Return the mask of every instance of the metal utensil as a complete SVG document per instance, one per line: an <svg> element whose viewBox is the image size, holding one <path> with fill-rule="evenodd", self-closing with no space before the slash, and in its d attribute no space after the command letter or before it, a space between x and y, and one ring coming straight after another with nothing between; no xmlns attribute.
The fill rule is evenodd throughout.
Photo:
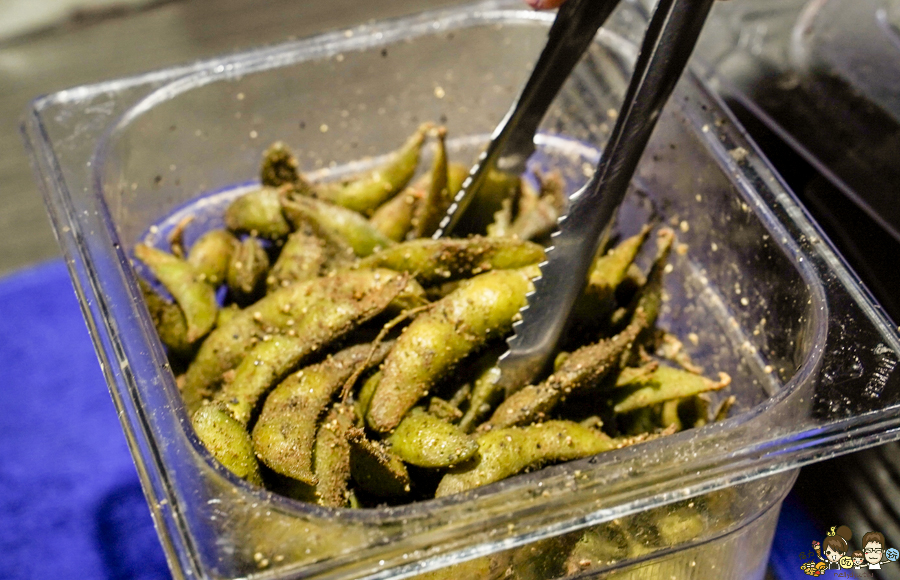
<svg viewBox="0 0 900 580"><path fill-rule="evenodd" d="M542 276L535 280L535 291L529 296L520 321L514 325L515 334L508 340L509 350L500 360L499 384L508 391L527 384L544 371L560 337L566 328L574 302L584 288L588 271L601 239L622 200L661 111L686 65L714 0L659 0L649 24L634 71L613 131L594 173L588 183L570 197L568 211L560 220L545 262L541 266ZM523 168L525 159L519 159L526 151L533 152L533 135L549 102L531 97L529 91L534 74L519 99L497 131L486 153L470 174L468 190L464 188L446 217L439 234L450 229L464 209L466 201L494 159L499 160L498 168ZM574 66L571 53L554 50L547 58L559 57L565 61L558 67L540 58L541 76L533 82L539 85L548 79L546 71L564 70L566 77ZM562 6L572 11L563 12L567 23L579 23L597 4L571 0ZM600 2L596 10L611 10L607 2ZM557 91L564 79L553 78ZM552 29L549 45L555 42ZM521 104L528 116L518 110ZM500 157L498 151L510 151ZM538 103L545 107L538 112Z"/></svg>
<svg viewBox="0 0 900 580"><path fill-rule="evenodd" d="M525 163L535 149L534 136L541 121L561 87L619 1L615 0L568 0L559 10L548 34L548 40L523 90L495 131L486 150L480 155L432 237L437 239L448 234L468 207L474 193L482 184L490 169L496 167L515 176L525 171Z"/></svg>

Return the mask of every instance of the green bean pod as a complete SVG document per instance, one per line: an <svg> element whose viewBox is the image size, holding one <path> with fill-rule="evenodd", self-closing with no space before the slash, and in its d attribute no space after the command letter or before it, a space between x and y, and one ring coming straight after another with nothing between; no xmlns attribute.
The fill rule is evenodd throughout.
<svg viewBox="0 0 900 580"><path fill-rule="evenodd" d="M391 435L387 438L391 451L408 464L429 468L444 468L459 464L471 458L478 451L478 445L473 438L465 434L457 427L421 409L415 408L406 415Z"/></svg>
<svg viewBox="0 0 900 580"><path fill-rule="evenodd" d="M426 134L431 128L431 124L423 124L399 149L393 152L384 164L363 175L346 182L317 184L314 188L316 197L369 216L376 209L403 189L412 178L417 168L420 153Z"/></svg>
<svg viewBox="0 0 900 580"><path fill-rule="evenodd" d="M290 233L291 227L282 213L279 190L271 187L263 187L244 194L233 201L225 211L224 218L226 227L233 232L248 234L271 240L280 240Z"/></svg>
<svg viewBox="0 0 900 580"><path fill-rule="evenodd" d="M525 427L514 427L493 430L479 436L477 440L479 449L474 459L449 471L442 479L436 491L436 498L462 492L507 478L529 468L533 468L550 462L565 461L588 456L613 449L621 445L621 441L611 438L600 432L569 421L549 421Z"/></svg>
<svg viewBox="0 0 900 580"><path fill-rule="evenodd" d="M539 263L544 259L544 251L542 247L534 243L512 239L473 236L465 239L446 238L435 240L429 238L408 241L380 251L360 260L359 267L381 267L413 274L420 283L427 286L467 277L496 269L513 269Z"/></svg>
<svg viewBox="0 0 900 580"><path fill-rule="evenodd" d="M215 325L218 306L213 287L199 279L193 267L185 261L163 251L138 243L134 248L135 256L145 264L153 274L173 297L184 314L187 327L186 341L193 343L207 334Z"/></svg>
<svg viewBox="0 0 900 580"><path fill-rule="evenodd" d="M458 289L436 303L412 322L401 335L382 368L383 375L370 404L367 415L367 424L378 432L388 432L397 426L404 415L443 377L464 357L483 346L491 338L504 336L511 328L513 320L526 301L526 295L533 287L530 280L538 273L535 266L513 270L498 270L482 274L464 282Z"/></svg>
<svg viewBox="0 0 900 580"><path fill-rule="evenodd" d="M199 439L215 458L224 466L239 477L257 485L263 485L262 479L249 435L244 425L234 419L228 411L219 405L210 404L199 407L192 417L192 424Z"/></svg>
<svg viewBox="0 0 900 580"><path fill-rule="evenodd" d="M231 257L239 242L232 234L225 230L217 229L205 233L192 245L186 259L198 274L200 279L205 281L212 285L217 286L225 281Z"/></svg>
<svg viewBox="0 0 900 580"><path fill-rule="evenodd" d="M331 203L307 197L296 197L292 199L284 198L282 202L285 215L296 226L303 223L311 224L315 232L323 231L330 232L346 242L356 255L363 257L384 248L390 247L394 242L384 235L359 213Z"/></svg>
<svg viewBox="0 0 900 580"><path fill-rule="evenodd" d="M406 276L389 270L354 270L339 272L332 276L301 282L276 290L234 316L227 324L214 330L203 343L186 373L182 394L188 409L192 411L215 391L225 372L235 368L260 339L267 335L292 333L297 337L319 347L340 336L397 302L403 305L413 299L422 300L423 292L420 286Z"/></svg>
<svg viewBox="0 0 900 580"><path fill-rule="evenodd" d="M313 469L313 454L319 420L345 381L363 364L370 366L379 364L391 347L392 343L383 343L374 348L368 344L352 346L337 353L318 364L307 367L288 376L268 395L252 433L254 446L258 457L273 470L312 485L317 484Z"/></svg>

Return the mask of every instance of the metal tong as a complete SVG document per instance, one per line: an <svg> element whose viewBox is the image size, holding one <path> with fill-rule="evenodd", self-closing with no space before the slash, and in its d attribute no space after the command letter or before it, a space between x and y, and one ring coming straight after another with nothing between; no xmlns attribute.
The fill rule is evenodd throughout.
<svg viewBox="0 0 900 580"><path fill-rule="evenodd" d="M538 279L509 341L509 351L499 360L501 388L511 391L527 384L544 371L560 337L566 328L573 304L584 288L589 268L604 233L622 200L661 111L686 65L714 0L659 0L649 23L629 86L609 140L592 177L583 187L570 196L567 214L560 219ZM493 134L490 144L474 166L433 237L438 239L451 231L492 167L518 175L524 171L525 163L534 150L533 137L544 115L561 87L619 0L568 0L560 9L550 30L547 44L521 94Z"/></svg>

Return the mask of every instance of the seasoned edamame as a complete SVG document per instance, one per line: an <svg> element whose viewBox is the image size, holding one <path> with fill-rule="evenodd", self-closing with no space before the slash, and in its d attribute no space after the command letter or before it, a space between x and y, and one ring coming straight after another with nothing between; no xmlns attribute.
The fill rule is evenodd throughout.
<svg viewBox="0 0 900 580"><path fill-rule="evenodd" d="M176 379L198 438L225 467L249 482L328 507L365 507L455 494L547 465L608 451L725 418L734 399L713 394L728 386L728 376L710 379L690 359L677 338L655 328L665 301L664 282L675 232L648 224L597 255L576 308L581 320L560 347L553 370L534 385L498 388L498 358L545 258L547 235L566 206L565 183L557 172L538 175L530 182L494 172L459 223L467 237L435 240L429 238L466 175L466 165L449 161L446 129L425 122L382 166L338 182L320 183L306 178L289 146L279 141L265 151L259 185L231 202L222 217L226 228L205 232L187 249L186 220L170 235L171 252L139 243L133 252L175 301L141 284L164 346L184 373ZM618 555L624 548L620 538L586 536L559 549L576 556L586 549ZM692 534L697 524L689 515L657 521L654 529L675 539ZM429 168L418 168L420 153L429 139L434 145ZM561 551L557 565L571 565ZM656 249L646 242L656 230Z"/></svg>

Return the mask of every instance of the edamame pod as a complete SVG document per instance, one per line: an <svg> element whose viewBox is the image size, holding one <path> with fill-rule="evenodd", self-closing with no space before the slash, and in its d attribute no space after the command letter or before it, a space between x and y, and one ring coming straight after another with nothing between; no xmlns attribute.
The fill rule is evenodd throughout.
<svg viewBox="0 0 900 580"><path fill-rule="evenodd" d="M224 220L226 227L233 232L249 234L271 240L280 240L289 234L292 229L282 213L279 190L271 187L263 187L244 194L233 201L225 211Z"/></svg>
<svg viewBox="0 0 900 580"><path fill-rule="evenodd" d="M539 263L544 259L544 251L542 247L531 242L512 239L473 236L465 239L446 238L435 240L429 238L408 241L380 251L360 260L359 267L381 267L414 274L419 282L426 286L471 276L495 269L513 269Z"/></svg>
<svg viewBox="0 0 900 580"><path fill-rule="evenodd" d="M311 187L300 174L298 161L285 143L278 141L268 147L264 153L260 171L260 180L263 185L276 188L288 184L298 191L308 191Z"/></svg>
<svg viewBox="0 0 900 580"><path fill-rule="evenodd" d="M536 239L550 234L556 227L559 217L563 212L567 204L564 181L558 172L554 172L545 176L539 175L540 187L540 194L530 207L520 207L519 213L510 226L508 234L524 240Z"/></svg>
<svg viewBox="0 0 900 580"><path fill-rule="evenodd" d="M245 304L254 300L263 294L265 281L270 264L268 256L259 239L249 236L239 243L232 255L228 267L226 277L226 283L236 301L241 304Z"/></svg>
<svg viewBox="0 0 900 580"><path fill-rule="evenodd" d="M186 261L160 250L138 243L134 248L135 256L145 264L176 301L184 314L187 327L186 341L193 343L207 334L215 325L218 306L213 287L198 278L196 272Z"/></svg>
<svg viewBox="0 0 900 580"><path fill-rule="evenodd" d="M411 490L411 482L407 469L401 460L387 449L382 443L367 439L363 430L355 427L350 432L349 439L351 447L350 462L352 479L365 491L381 498L390 498L401 497L408 494Z"/></svg>
<svg viewBox="0 0 900 580"><path fill-rule="evenodd" d="M404 275L390 270L354 270L338 272L334 275L295 284L275 291L238 313L225 325L216 329L203 343L186 373L182 395L189 410L193 411L203 399L209 397L221 381L225 372L236 367L262 337L280 333L291 334L319 347L340 336L397 302L402 306L412 300L423 300L424 293L419 285Z"/></svg>
<svg viewBox="0 0 900 580"><path fill-rule="evenodd" d="M651 360L639 366L635 367L626 367L622 368L616 377L614 384L616 388L643 381L650 380L653 374L659 366L659 362L655 360Z"/></svg>
<svg viewBox="0 0 900 580"><path fill-rule="evenodd" d="M473 438L467 435L454 425L416 407L407 414L387 440L393 453L408 464L429 468L441 468L450 467L465 461L472 457L478 449L478 445Z"/></svg>
<svg viewBox="0 0 900 580"><path fill-rule="evenodd" d="M655 524L660 540L660 544L664 547L672 547L699 538L707 527L707 523L698 510L688 506L682 505L658 514L655 518Z"/></svg>
<svg viewBox="0 0 900 580"><path fill-rule="evenodd" d="M477 437L479 450L475 457L467 463L450 470L442 479L436 491L436 497L454 494L502 480L526 469L557 461L566 461L610 450L620 446L622 442L597 431L570 421L550 421L525 427L514 427L492 430Z"/></svg>
<svg viewBox="0 0 900 580"><path fill-rule="evenodd" d="M364 421L364 419L373 395L381 378L381 371L376 371L364 381L357 394L356 399L356 410L359 418Z"/></svg>
<svg viewBox="0 0 900 580"><path fill-rule="evenodd" d="M651 229L646 225L639 233L622 241L616 246L605 252L599 252L595 258L588 276L588 283L585 290L575 303L573 317L575 322L575 333L592 332L609 325L610 319L617 307L617 297L621 298L625 283L630 282L629 276L639 274L644 277L634 262ZM620 324L613 324L612 328L620 328ZM645 281L637 285L639 288ZM627 312L623 308L622 315ZM621 315L623 320L628 319Z"/></svg>
<svg viewBox="0 0 900 580"><path fill-rule="evenodd" d="M574 575L590 568L611 564L623 560L629 556L629 540L620 528L620 524L616 520L586 530L573 547L565 562L565 569L567 574Z"/></svg>
<svg viewBox="0 0 900 580"><path fill-rule="evenodd" d="M286 286L294 282L309 280L318 276L325 266L328 260L325 242L319 237L301 228L289 235L277 259L267 275L266 283L269 291Z"/></svg>
<svg viewBox="0 0 900 580"><path fill-rule="evenodd" d="M611 300L619 284L625 279L629 268L633 263L651 230L650 226L644 226L639 233L626 239L604 254L597 257L591 267L588 282L587 291L595 294L603 301Z"/></svg>
<svg viewBox="0 0 900 580"><path fill-rule="evenodd" d="M217 317L216 327L224 326L230 322L234 316L240 312L240 308L237 304L233 303L219 309Z"/></svg>
<svg viewBox="0 0 900 580"><path fill-rule="evenodd" d="M239 242L232 234L225 230L217 229L203 234L191 247L187 257L187 262L195 269L200 279L214 286L218 286L225 281L231 257Z"/></svg>
<svg viewBox="0 0 900 580"><path fill-rule="evenodd" d="M285 215L296 226L303 223L311 224L313 228L317 233L321 230L332 233L346 242L353 251L355 255L363 257L384 248L390 247L394 242L385 236L360 214L354 211L320 200L304 197L297 197L292 199L284 198L282 201Z"/></svg>
<svg viewBox="0 0 900 580"><path fill-rule="evenodd" d="M506 205L510 211L509 217L511 221L513 207L517 205L522 183L521 177L502 171L491 169L487 174L481 186L474 194L471 202L454 230L454 235L463 236L471 234L485 233L495 219L495 215ZM468 170L462 177L468 177Z"/></svg>
<svg viewBox="0 0 900 580"><path fill-rule="evenodd" d="M451 401L447 401L438 397L431 397L428 405L427 412L431 415L441 420L454 425L462 416L462 412Z"/></svg>
<svg viewBox="0 0 900 580"><path fill-rule="evenodd" d="M326 330L321 341L310 337L317 331L301 328L299 333L272 337L257 344L240 363L235 370L233 378L227 380L215 398L226 406L235 418L244 424L248 424L261 398L284 377L307 357L332 339ZM333 366L326 367L325 373L326 377L319 376L312 378L312 383L320 382L319 388L328 389L332 388L337 389L341 385L321 384L329 374L343 372L345 366L350 364L347 355L338 359ZM370 352L380 363L390 346L389 342L372 349L368 345L352 356L361 356L360 364L364 363ZM328 402L314 395L313 399L317 408L317 416ZM389 300L385 299L379 306L378 312L382 311ZM314 389L313 384L307 388Z"/></svg>
<svg viewBox="0 0 900 580"><path fill-rule="evenodd" d="M736 397L733 395L723 399L713 413L712 422L718 422L727 419L729 413L736 401Z"/></svg>
<svg viewBox="0 0 900 580"><path fill-rule="evenodd" d="M310 341L305 337L281 335L267 338L257 343L236 367L232 375L227 378L213 399L229 410L233 417L245 426L249 423L259 401L268 390L303 360L317 349L319 345L314 341Z"/></svg>
<svg viewBox="0 0 900 580"><path fill-rule="evenodd" d="M614 412L622 413L674 399L692 396L704 392L721 389L730 384L730 377L724 373L720 373L720 381L714 381L702 376L691 373L665 365L660 365L649 377L623 386L614 396Z"/></svg>
<svg viewBox="0 0 900 580"><path fill-rule="evenodd" d="M483 345L491 338L504 336L510 329L514 318L526 301L526 295L533 287L530 280L539 272L536 266L513 270L498 270L482 274L464 282L458 289L434 304L410 324L401 335L382 367L383 375L370 404L367 415L367 424L378 432L388 432L397 426L404 415L460 360Z"/></svg>
<svg viewBox="0 0 900 580"><path fill-rule="evenodd" d="M351 432L355 427L355 411L346 404L339 403L334 405L326 415L317 433L315 447L315 478L317 482L315 488L316 501L320 505L331 507L342 507L351 503L351 493L349 489L349 482L351 474L350 459L351 452L349 438Z"/></svg>
<svg viewBox="0 0 900 580"><path fill-rule="evenodd" d="M257 485L263 485L262 479L249 435L244 425L234 419L228 411L219 405L210 404L201 406L192 416L192 423L197 436L214 457L224 466L239 477Z"/></svg>
<svg viewBox="0 0 900 580"><path fill-rule="evenodd" d="M650 271L647 276L647 281L639 292L636 309L642 310L646 314L648 327L655 325L658 316L662 305L662 297L663 279L669 256L674 240L674 233L671 229L663 228L657 234L657 255Z"/></svg>
<svg viewBox="0 0 900 580"><path fill-rule="evenodd" d="M488 236L493 238L510 236L510 230L513 218L512 204L512 200L508 199L503 201L499 210L494 213L492 223L487 226L486 231Z"/></svg>
<svg viewBox="0 0 900 580"><path fill-rule="evenodd" d="M430 187L431 175L425 174L416 180L399 194L379 207L370 218L370 223L391 240L398 242L405 240L413 229L413 220L417 206L423 202ZM447 188L451 197L456 195L468 173L468 169L460 164L449 163L447 174Z"/></svg>
<svg viewBox="0 0 900 580"><path fill-rule="evenodd" d="M471 433L482 419L487 416L502 400L505 392L499 382L501 372L497 364L499 357L507 348L503 344L503 350L496 352L489 351L477 362L478 371L472 387L468 406L459 424L460 429L467 433Z"/></svg>
<svg viewBox="0 0 900 580"><path fill-rule="evenodd" d="M511 551L507 550L495 554L466 561L436 570L417 575L417 580L505 580L509 580L511 556Z"/></svg>
<svg viewBox="0 0 900 580"><path fill-rule="evenodd" d="M625 316L613 317L613 324L623 324L622 319L627 320L627 315L640 309L644 312L647 319L648 329L654 326L662 305L663 282L669 254L674 241L674 232L668 228L661 228L657 234L657 254L646 281L632 301L628 308L624 311Z"/></svg>
<svg viewBox="0 0 900 580"><path fill-rule="evenodd" d="M184 244L184 234L186 229L194 220L194 216L188 215L175 224L168 236L168 240L170 252L178 258L185 259L186 255Z"/></svg>
<svg viewBox="0 0 900 580"><path fill-rule="evenodd" d="M446 129L442 127L436 131L437 143L436 151L432 166L431 177L425 196L416 206L412 222L412 238L418 238L430 236L437 230L440 222L453 200L453 196L450 192L448 184L448 165L445 145Z"/></svg>
<svg viewBox="0 0 900 580"><path fill-rule="evenodd" d="M366 344L352 346L339 352L320 363L304 368L282 380L266 399L252 434L254 447L259 458L268 466L277 472L312 485L317 484L313 469L313 453L319 419L343 384L361 365L373 366L379 364L391 347L392 343L382 343L373 349L372 345ZM227 399L227 385L222 392Z"/></svg>
<svg viewBox="0 0 900 580"><path fill-rule="evenodd" d="M166 300L155 292L144 280L139 280L139 284L153 322L162 343L168 350L170 355L176 359L189 360L194 350L194 345L187 340L187 326L184 315L180 307Z"/></svg>
<svg viewBox="0 0 900 580"><path fill-rule="evenodd" d="M430 176L424 175L393 198L380 206L373 214L369 220L372 225L386 237L395 242L400 242L404 240L412 229L412 222L417 206L426 195L430 180Z"/></svg>
<svg viewBox="0 0 900 580"><path fill-rule="evenodd" d="M684 348L684 344L675 336L668 332L663 332L660 340L657 345L656 354L661 357L673 362L685 370L697 374L703 374L704 370L703 368L695 364L688 353Z"/></svg>
<svg viewBox="0 0 900 580"><path fill-rule="evenodd" d="M666 427L674 429L676 432L682 430L683 425L678 412L678 408L680 401L677 399L673 399L665 402L660 405L659 414L659 422L661 427Z"/></svg>
<svg viewBox="0 0 900 580"><path fill-rule="evenodd" d="M606 375L619 368L623 353L628 352L644 327L644 317L639 317L621 333L613 337L581 348L573 352L562 364L560 368L539 385L526 387L511 395L499 406L491 417L481 428L485 430L509 427L526 424L545 419L562 398L572 392L596 386Z"/></svg>
<svg viewBox="0 0 900 580"><path fill-rule="evenodd" d="M348 182L319 184L314 187L315 195L319 198L366 215L371 215L373 211L404 188L412 178L417 168L420 153L426 134L431 128L432 124L423 124L416 131L399 149L392 153L387 161L381 166Z"/></svg>

